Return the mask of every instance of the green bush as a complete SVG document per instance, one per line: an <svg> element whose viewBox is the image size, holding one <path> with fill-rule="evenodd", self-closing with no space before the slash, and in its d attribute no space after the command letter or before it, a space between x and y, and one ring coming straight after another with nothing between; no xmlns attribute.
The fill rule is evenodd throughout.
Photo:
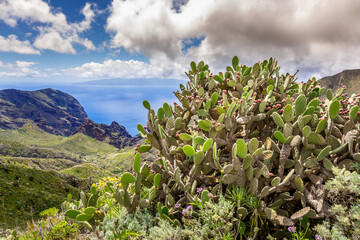
<svg viewBox="0 0 360 240"><path fill-rule="evenodd" d="M41 240L45 239L50 240L55 240L72 239L79 236L80 230L78 224L74 223L75 224L70 224L69 222L65 221L63 215L58 215L59 209L55 208L51 208L43 211L39 214L44 218L38 222L33 222L28 224L26 232L17 231L13 231L4 239L11 240Z"/></svg>
<svg viewBox="0 0 360 240"><path fill-rule="evenodd" d="M322 223L315 226L313 229L326 239L351 240L360 239L360 175L355 172L346 171L345 169L334 169L335 178L332 179L327 182L326 187L327 191L328 191L326 199L329 203L331 207L329 210L329 215L331 216L330 221L325 221Z"/></svg>
<svg viewBox="0 0 360 240"><path fill-rule="evenodd" d="M274 59L257 63L251 67L239 64L238 58L234 56L232 66L227 67L225 73L213 74L204 62L196 63L192 62L190 71L186 73L190 80L174 93L180 102L172 105L165 103L157 110L152 109L149 102L143 101L144 107L148 109L148 119L146 128L138 124L139 134L146 139L145 144L136 148L139 153L147 152L152 148L159 150L159 159L149 166L140 162L140 154L136 155L134 163L134 173L123 173L123 188L117 194L119 203L125 206L130 214L139 205L144 208L153 207L156 203L160 203L159 212L175 226L185 223L178 214L191 203L208 201L207 193L212 193L214 202L218 201L219 197L235 186L246 189L246 193L250 195L250 204L242 206L236 205L233 217L243 221L250 237L256 238L267 233L281 238L288 234L286 227L297 225L302 218L319 219L331 217L329 211L330 205L325 200L324 183L333 176L333 167L349 169L352 164L360 161L359 142L359 98L355 95L347 97L343 87L334 93L320 86L314 78L306 82L296 82L295 74L280 74L280 68ZM205 193L198 197L194 192L201 187ZM233 225L232 233L238 232Z"/></svg>

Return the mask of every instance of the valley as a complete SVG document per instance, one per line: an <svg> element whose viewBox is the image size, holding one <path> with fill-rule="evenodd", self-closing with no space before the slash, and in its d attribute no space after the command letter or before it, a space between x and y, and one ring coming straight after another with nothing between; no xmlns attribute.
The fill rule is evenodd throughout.
<svg viewBox="0 0 360 240"><path fill-rule="evenodd" d="M21 128L14 130L0 130L0 204L2 210L0 216L0 228L7 226L23 225L32 218L36 219L40 211L52 207L59 207L68 194L78 197L80 190L87 190L92 183L103 177L115 175L130 168L132 162L134 149L128 147L119 149L109 144L99 141L81 133L70 136L59 136L47 133L33 124L27 123Z"/></svg>
<svg viewBox="0 0 360 240"><path fill-rule="evenodd" d="M105 124L98 124L89 119L83 108L75 98L58 90L48 89L33 91L5 90L0 91L0 202L1 209L0 214L0 228L19 226L24 226L26 222L37 218L40 211L52 207L59 207L68 194L78 197L81 190L87 191L90 185L101 178L118 174L131 168L135 145L141 140L139 136L133 138L124 127L115 122L109 126Z"/></svg>

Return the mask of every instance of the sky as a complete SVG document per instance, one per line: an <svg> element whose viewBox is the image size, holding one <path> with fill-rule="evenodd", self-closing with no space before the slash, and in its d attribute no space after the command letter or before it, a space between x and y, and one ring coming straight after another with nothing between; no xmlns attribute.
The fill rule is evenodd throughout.
<svg viewBox="0 0 360 240"><path fill-rule="evenodd" d="M298 76L303 80L313 77L317 78L335 74L346 69L359 68L360 44L360 1L356 0L273 0L123 0L0 0L0 89L6 88L33 89L40 87L57 87L79 96L83 105L93 106L90 88L74 87L74 83L106 79L118 79L118 84L124 88L116 91L129 93L123 86L138 84L139 88L136 99L145 98L152 99L160 105L161 97L170 101L174 99L170 94L179 83L173 79L185 80L184 72L190 68L190 62L204 60L215 73L224 70L234 55L238 56L242 64L252 65L258 61L274 57L279 61L282 71L293 73L300 69ZM99 112L89 117L108 123L112 117L121 123L122 117L108 115L113 106L107 105L108 112ZM127 104L133 104L133 95L113 105L124 109ZM100 96L117 95L107 88ZM85 111L94 112L90 108Z"/></svg>

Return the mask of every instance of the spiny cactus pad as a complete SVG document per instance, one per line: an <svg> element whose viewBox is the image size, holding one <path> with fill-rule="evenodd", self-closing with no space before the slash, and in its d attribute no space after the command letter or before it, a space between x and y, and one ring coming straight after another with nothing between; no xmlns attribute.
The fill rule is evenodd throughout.
<svg viewBox="0 0 360 240"><path fill-rule="evenodd" d="M139 156L135 156L134 175L123 175L126 185L119 193L119 202L131 210L139 203L143 208L155 201L167 207L169 212L176 212L174 204L183 208L198 197L200 202L216 201L220 194L235 186L247 189L247 193L260 201L260 211L275 225L291 226L300 218L309 214L323 217L327 207L319 207L318 203L324 201L314 191L322 191L323 185L331 176L333 167L348 167L342 160L360 162L359 97L355 95L348 99L342 88L335 93L320 86L314 77L306 82L297 82L294 74L280 74L280 68L274 58L255 64L251 67L239 64L239 58L233 57L232 66L226 67L226 72L214 74L204 62L197 63L191 61L191 70L185 73L190 80L174 93L179 102L172 105L165 103L155 112L146 100L143 105L148 111L147 128L138 125L139 134L146 139L146 144L137 148L140 153L147 151L152 147L158 150L160 158L152 164L146 175L143 174L143 165L139 173ZM130 194L131 185L135 185L147 188L145 198L141 197L140 191ZM323 180L321 184L312 182L317 176ZM203 188L202 194L195 195L198 188ZM241 218L249 217L241 213Z"/></svg>

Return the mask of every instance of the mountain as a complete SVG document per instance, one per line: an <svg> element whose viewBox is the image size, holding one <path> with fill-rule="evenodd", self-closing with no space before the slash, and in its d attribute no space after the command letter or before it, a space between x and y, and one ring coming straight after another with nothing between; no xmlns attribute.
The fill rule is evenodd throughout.
<svg viewBox="0 0 360 240"><path fill-rule="evenodd" d="M127 146L131 146L137 143L141 138L139 135L133 137L129 134L125 128L114 121L110 125L94 123L91 119L86 119L82 124L73 134L83 133L84 134L100 141L108 143L118 148L123 148Z"/></svg>
<svg viewBox="0 0 360 240"><path fill-rule="evenodd" d="M354 69L350 70L345 70L332 76L328 76L320 79L321 80L318 80L323 87L329 88L335 90L344 86L344 84L347 88L346 92L350 94L357 93L355 94L360 93L360 69Z"/></svg>
<svg viewBox="0 0 360 240"><path fill-rule="evenodd" d="M23 91L12 89L0 90L0 129L17 129L23 127L25 123L32 123L46 132L52 134L63 136L72 136L81 133L103 142L108 143L118 148L135 145L140 138L140 136L132 137L123 126L114 121L110 125L94 123L88 116L78 101L70 95L58 90L48 88L35 91Z"/></svg>
<svg viewBox="0 0 360 240"><path fill-rule="evenodd" d="M70 95L60 91L49 88L35 91L23 91L12 89L0 90L0 128L7 129L16 129L23 126L28 120L32 120L39 127L45 131L52 134L67 136L71 135L88 117L84 109L76 99Z"/></svg>

